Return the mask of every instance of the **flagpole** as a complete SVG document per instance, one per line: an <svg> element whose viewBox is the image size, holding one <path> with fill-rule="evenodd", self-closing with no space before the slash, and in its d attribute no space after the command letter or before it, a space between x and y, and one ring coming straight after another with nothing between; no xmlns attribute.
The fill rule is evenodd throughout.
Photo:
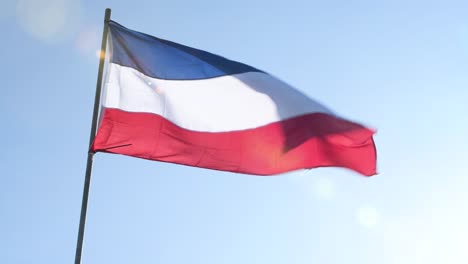
<svg viewBox="0 0 468 264"><path fill-rule="evenodd" d="M100 59L99 63L98 74L95 97L93 113L90 135L89 147L91 146L94 140L97 128L97 122L100 105L100 99L102 84L103 77L104 61L106 56L107 40L108 33L109 27L109 23L111 15L111 9L107 8L105 11L104 25L102 38L101 49L99 55ZM91 178L92 167L93 161L94 152L89 149L88 153L83 193L79 226L77 241L76 251L75 256L75 264L81 264L82 247L83 245L85 226L88 200Z"/></svg>

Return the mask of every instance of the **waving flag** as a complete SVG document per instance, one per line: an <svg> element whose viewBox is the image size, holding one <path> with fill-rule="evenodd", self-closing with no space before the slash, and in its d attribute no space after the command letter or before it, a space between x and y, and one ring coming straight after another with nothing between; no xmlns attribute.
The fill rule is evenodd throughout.
<svg viewBox="0 0 468 264"><path fill-rule="evenodd" d="M206 52L128 29L110 20L109 24L111 49L106 83L104 87L100 122L98 132L92 146L92 151L107 152L160 161L225 171L259 175L271 175L303 168L329 166L346 167L368 176L376 174L376 151L372 137L375 131L341 118L327 108L271 75L253 67Z"/></svg>

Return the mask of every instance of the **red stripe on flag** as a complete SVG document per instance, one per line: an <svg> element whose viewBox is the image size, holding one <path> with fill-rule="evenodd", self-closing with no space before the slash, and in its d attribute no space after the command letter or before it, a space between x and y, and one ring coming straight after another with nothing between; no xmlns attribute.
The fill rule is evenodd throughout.
<svg viewBox="0 0 468 264"><path fill-rule="evenodd" d="M376 151L372 136L375 132L358 124L325 114L317 113L305 115L246 130L223 132L202 132L187 130L176 125L158 115L149 113L131 113L116 109L104 109L102 122L92 147L92 151L120 154L147 159L225 171L259 175L271 175L303 168L312 168L328 166L337 166L351 169L368 176L376 174Z"/></svg>

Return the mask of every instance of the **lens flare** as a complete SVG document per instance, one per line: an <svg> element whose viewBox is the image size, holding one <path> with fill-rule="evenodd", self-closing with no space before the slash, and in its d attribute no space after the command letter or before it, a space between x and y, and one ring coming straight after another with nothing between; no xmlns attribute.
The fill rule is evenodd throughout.
<svg viewBox="0 0 468 264"><path fill-rule="evenodd" d="M333 183L330 179L321 177L315 179L313 184L315 185L313 187L314 193L318 198L328 200L334 197L335 193L335 187Z"/></svg>
<svg viewBox="0 0 468 264"><path fill-rule="evenodd" d="M370 229L374 228L378 224L379 216L377 211L375 207L369 206L364 206L357 209L356 215L358 223L365 227Z"/></svg>
<svg viewBox="0 0 468 264"><path fill-rule="evenodd" d="M99 49L100 43L99 31L97 27L90 27L85 29L84 29L79 32L75 41L75 45L79 52L84 55L88 56L93 54L96 50L97 49Z"/></svg>
<svg viewBox="0 0 468 264"><path fill-rule="evenodd" d="M100 59L104 58L106 54L105 53L104 51L99 49L100 50L96 50L95 53L95 54L98 59Z"/></svg>
<svg viewBox="0 0 468 264"><path fill-rule="evenodd" d="M16 10L17 20L22 29L37 39L47 42L54 42L62 37L67 33L71 31L72 26L77 22L81 9L78 1L68 0L47 0L43 1L31 0L17 0Z"/></svg>

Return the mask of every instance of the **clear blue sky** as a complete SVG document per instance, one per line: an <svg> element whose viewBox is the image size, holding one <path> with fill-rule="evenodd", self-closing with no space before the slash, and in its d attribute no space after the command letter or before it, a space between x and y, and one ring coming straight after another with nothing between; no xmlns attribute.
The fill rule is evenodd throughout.
<svg viewBox="0 0 468 264"><path fill-rule="evenodd" d="M2 150L0 154L1 170L0 213L0 259L2 263L73 263L97 70L104 8L111 7L114 20L130 28L215 53L255 66L279 77L348 118L376 128L379 175L368 179L346 169L328 168L294 172L274 177L260 177L213 171L100 153L95 158L83 257L83 264L117 263L212 264L357 263L361 264L468 263L468 117L468 1L276 1L239 0L235 1L144 1L2 0L0 7L1 43L1 92L0 101Z"/></svg>

